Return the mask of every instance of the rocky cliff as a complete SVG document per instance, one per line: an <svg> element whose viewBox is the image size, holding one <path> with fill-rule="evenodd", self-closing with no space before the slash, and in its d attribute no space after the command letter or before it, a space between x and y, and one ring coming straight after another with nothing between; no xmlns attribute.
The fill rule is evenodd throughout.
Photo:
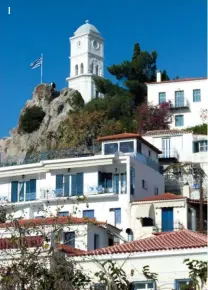
<svg viewBox="0 0 208 290"><path fill-rule="evenodd" d="M31 100L28 100L23 108L20 113L20 116L18 126L10 131L10 137L2 139L0 139L0 151L2 154L4 160L17 157L22 158L29 152L33 152L34 151L39 152L43 151L47 149L56 148L59 137L58 129L61 123L68 117L69 113L79 108L84 106L84 101L81 96L79 92L68 88L64 88L60 93L50 85L46 84L42 84L35 87ZM28 108L32 108L37 107L41 109L44 113L44 117L40 124L39 128L30 133L22 132L20 129L20 121L21 117L25 114Z"/></svg>

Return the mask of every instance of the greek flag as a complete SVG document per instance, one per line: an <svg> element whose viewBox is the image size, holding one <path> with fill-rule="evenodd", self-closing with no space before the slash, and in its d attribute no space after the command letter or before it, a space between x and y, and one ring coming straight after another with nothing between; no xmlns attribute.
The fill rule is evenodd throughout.
<svg viewBox="0 0 208 290"><path fill-rule="evenodd" d="M37 59L37 60L30 64L31 69L34 69L42 65L42 56Z"/></svg>

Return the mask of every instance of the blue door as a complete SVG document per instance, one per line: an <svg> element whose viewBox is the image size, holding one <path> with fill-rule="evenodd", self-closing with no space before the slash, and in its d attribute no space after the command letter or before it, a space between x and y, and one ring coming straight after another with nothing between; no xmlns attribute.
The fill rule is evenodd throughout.
<svg viewBox="0 0 208 290"><path fill-rule="evenodd" d="M173 231L173 208L162 208L162 232L168 232Z"/></svg>

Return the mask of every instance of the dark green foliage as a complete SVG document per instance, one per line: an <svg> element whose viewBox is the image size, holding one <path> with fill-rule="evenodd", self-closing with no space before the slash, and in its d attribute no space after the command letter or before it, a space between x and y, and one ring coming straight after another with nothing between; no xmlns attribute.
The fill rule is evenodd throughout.
<svg viewBox="0 0 208 290"><path fill-rule="evenodd" d="M84 106L84 101L81 95L77 90L73 95L68 101L70 105L73 109L74 111L82 109Z"/></svg>
<svg viewBox="0 0 208 290"><path fill-rule="evenodd" d="M19 126L18 128L20 133L31 133L37 130L40 126L44 118L45 114L45 113L42 109L42 108L35 106L31 107L29 107L25 109L25 110L20 116L19 122Z"/></svg>
<svg viewBox="0 0 208 290"><path fill-rule="evenodd" d="M129 60L124 61L120 64L115 65L108 67L108 71L114 76L115 76L117 80L122 82L122 88L118 84L114 84L110 81L105 79L99 78L95 78L95 83L98 91L105 95L115 95L115 94L131 96L136 106L137 105L146 102L147 88L145 83L150 82L154 82L156 79L156 65L157 55L156 50L150 53L146 51L141 50L140 46L137 42L134 47L132 58L129 62ZM162 80L170 80L165 69L162 73Z"/></svg>
<svg viewBox="0 0 208 290"><path fill-rule="evenodd" d="M157 279L158 275L159 274L150 272L149 267L148 265L147 265L143 267L142 271L143 275L147 278L145 279L156 281L159 279Z"/></svg>
<svg viewBox="0 0 208 290"><path fill-rule="evenodd" d="M207 135L207 126L208 128L207 124L204 123L204 124L199 125L192 127L186 129L187 132L193 132L194 134L198 134Z"/></svg>
<svg viewBox="0 0 208 290"><path fill-rule="evenodd" d="M189 272L189 276L192 282L191 285L192 283L193 288L185 288L188 289L203 289L203 287L205 284L207 280L207 268L208 264L207 261L203 261L186 259L185 258L184 263L188 266Z"/></svg>

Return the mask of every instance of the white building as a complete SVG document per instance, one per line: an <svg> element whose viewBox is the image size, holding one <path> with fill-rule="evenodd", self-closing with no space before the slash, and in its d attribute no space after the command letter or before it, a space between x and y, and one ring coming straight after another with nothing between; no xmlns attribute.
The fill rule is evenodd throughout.
<svg viewBox="0 0 208 290"><path fill-rule="evenodd" d="M13 159L13 166L4 166L0 168L0 195L7 217L13 212L15 218L34 218L46 216L46 210L48 215L57 215L67 216L70 214L80 217L96 218L98 220L105 221L121 229L125 239L129 238L129 228L131 224L130 203L135 200L156 194L164 193L164 178L160 171L160 167L158 163L158 155L162 152L137 134L125 133L120 135L107 136L99 139L102 145L102 149L101 154L92 156L84 153L80 155L88 157L78 157L76 152L71 153L71 159L69 152L65 152L65 156L62 155L62 159L56 159L48 160L47 153L44 156L44 160L34 161L33 159L25 160L25 164L15 165ZM59 207L58 214L56 208Z"/></svg>
<svg viewBox="0 0 208 290"><path fill-rule="evenodd" d="M142 137L159 149L163 152L159 156L159 160L161 165L167 166L173 163L186 162L199 163L204 172L208 177L208 153L207 155L208 147L208 139L207 135L198 135L191 132L187 132L184 130L178 130L163 130L149 131ZM183 187L184 183L188 181L191 188L192 188L192 199L195 195L199 199L199 190L195 188L196 181L192 180L187 176L182 176L181 179L174 179L170 180L168 185L166 181L166 190L178 192L180 186ZM205 192L208 184L207 181L207 176L204 181ZM180 182L183 182L179 185L179 184Z"/></svg>
<svg viewBox="0 0 208 290"><path fill-rule="evenodd" d="M93 80L93 75L97 75L103 77L104 73L104 41L96 27L86 21L86 23L78 28L70 39L70 77L67 78L68 83L68 87L79 91L84 99L85 103L89 102L90 100L99 96L99 94L96 90Z"/></svg>
<svg viewBox="0 0 208 290"><path fill-rule="evenodd" d="M147 83L147 90L148 102L157 105L166 102L170 101L171 105L171 110L173 114L171 125L172 130L174 128L181 129L194 126L199 125L207 121L208 113L208 102L207 98L208 92L208 78L192 78L173 80L165 81L161 81L161 73L159 70L157 73L157 81L153 83Z"/></svg>
<svg viewBox="0 0 208 290"><path fill-rule="evenodd" d="M180 230L180 231L158 234L144 239L136 240L135 241L110 247L87 252L82 254L78 253L76 259L81 266L83 273L90 274L93 278L95 272L100 271L100 263L107 261L112 260L122 267L128 279L132 284L132 290L145 289L151 290L158 289L171 289L180 290L182 286L187 284L190 282L188 266L184 262L185 259L205 261L207 260L207 236L187 230ZM150 272L158 274L157 281L146 278L142 273L143 267L148 265ZM98 283L95 283L96 289L108 290L107 288ZM208 289L206 284L204 290ZM66 248L64 252L68 252Z"/></svg>

